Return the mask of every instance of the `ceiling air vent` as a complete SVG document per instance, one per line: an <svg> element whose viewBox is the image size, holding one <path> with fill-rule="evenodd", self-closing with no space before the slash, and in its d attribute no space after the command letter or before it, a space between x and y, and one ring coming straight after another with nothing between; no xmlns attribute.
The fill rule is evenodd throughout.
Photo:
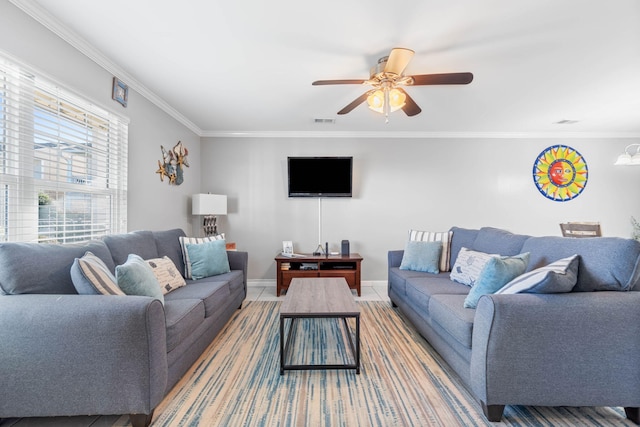
<svg viewBox="0 0 640 427"><path fill-rule="evenodd" d="M574 124L579 122L578 120L574 120L564 119L553 123L556 124Z"/></svg>
<svg viewBox="0 0 640 427"><path fill-rule="evenodd" d="M315 123L322 124L333 124L335 123L335 119L331 118L315 118L314 121Z"/></svg>

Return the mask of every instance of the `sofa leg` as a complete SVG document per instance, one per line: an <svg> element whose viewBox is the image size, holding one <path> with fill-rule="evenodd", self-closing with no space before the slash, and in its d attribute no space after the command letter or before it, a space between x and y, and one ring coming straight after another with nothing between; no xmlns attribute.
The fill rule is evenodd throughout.
<svg viewBox="0 0 640 427"><path fill-rule="evenodd" d="M482 409L484 414L488 421L493 422L499 422L502 417L505 405L487 405L483 402L481 402Z"/></svg>
<svg viewBox="0 0 640 427"><path fill-rule="evenodd" d="M393 301L391 301L391 304L392 308L396 308L398 307L396 303Z"/></svg>
<svg viewBox="0 0 640 427"><path fill-rule="evenodd" d="M150 414L130 414L129 416L131 423L133 427L148 427L150 424L152 420L153 416L153 412L152 410Z"/></svg>
<svg viewBox="0 0 640 427"><path fill-rule="evenodd" d="M636 407L626 407L624 408L626 416L628 419L636 424L640 425L640 408Z"/></svg>
<svg viewBox="0 0 640 427"><path fill-rule="evenodd" d="M239 308L238 306L237 310L241 310L242 308L242 303L240 303Z"/></svg>

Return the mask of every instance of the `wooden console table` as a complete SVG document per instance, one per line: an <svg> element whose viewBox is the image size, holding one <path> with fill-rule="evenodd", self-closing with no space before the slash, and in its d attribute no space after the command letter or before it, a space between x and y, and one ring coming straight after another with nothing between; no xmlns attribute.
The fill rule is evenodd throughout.
<svg viewBox="0 0 640 427"><path fill-rule="evenodd" d="M350 289L355 289L358 296L361 296L361 263L363 259L358 253L352 253L347 256L338 255L320 256L316 256L308 254L302 254L302 256L290 257L280 255L275 257L276 265L277 296L281 296L281 291L288 288L293 278L334 277L344 277Z"/></svg>

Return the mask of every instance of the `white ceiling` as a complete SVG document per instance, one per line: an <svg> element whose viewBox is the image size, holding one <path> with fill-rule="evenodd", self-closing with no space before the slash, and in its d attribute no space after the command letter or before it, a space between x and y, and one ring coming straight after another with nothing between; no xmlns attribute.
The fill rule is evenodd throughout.
<svg viewBox="0 0 640 427"><path fill-rule="evenodd" d="M161 106L200 135L305 134L325 133L373 135L476 135L487 134L640 136L640 0L585 1L581 0L325 0L317 3L298 0L133 0L11 0L16 4L96 59L133 88ZM318 79L367 78L370 68L393 47L407 47L417 52L405 71L406 75L472 71L474 82L465 86L417 86L406 89L423 111L412 119L400 111L393 113L386 125L383 116L367 109L365 103L343 117L335 114L367 89L360 85L312 86L311 82ZM315 118L335 118L335 124L316 124ZM575 124L555 124L562 120L576 120Z"/></svg>

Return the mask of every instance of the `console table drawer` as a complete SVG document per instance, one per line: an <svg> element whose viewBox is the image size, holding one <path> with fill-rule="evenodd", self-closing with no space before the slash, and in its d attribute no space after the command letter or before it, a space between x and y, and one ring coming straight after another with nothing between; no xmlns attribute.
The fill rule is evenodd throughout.
<svg viewBox="0 0 640 427"><path fill-rule="evenodd" d="M296 277L301 278L318 277L318 270L293 270L289 271L282 271L282 285L287 288L290 284L292 279Z"/></svg>
<svg viewBox="0 0 640 427"><path fill-rule="evenodd" d="M350 288L354 288L356 285L356 271L344 270L321 270L319 276L322 277L342 277L346 280L350 287Z"/></svg>

